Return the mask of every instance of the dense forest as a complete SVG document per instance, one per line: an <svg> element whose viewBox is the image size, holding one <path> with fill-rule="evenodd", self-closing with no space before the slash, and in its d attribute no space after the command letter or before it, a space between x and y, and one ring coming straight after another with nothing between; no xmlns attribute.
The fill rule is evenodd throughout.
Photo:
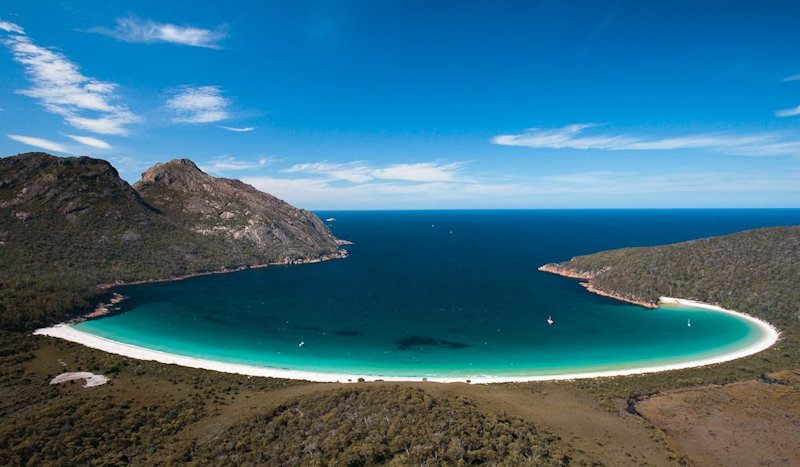
<svg viewBox="0 0 800 467"><path fill-rule="evenodd" d="M466 397L454 401L438 400L419 388L395 386L348 388L301 397L281 405L272 411L220 434L215 442L207 443L194 457L215 465L267 464L272 465L370 465L395 462L401 464L475 464L503 462L512 465L566 465L570 459L559 451L554 437L539 432L533 424L515 417L483 413Z"/></svg>
<svg viewBox="0 0 800 467"><path fill-rule="evenodd" d="M775 227L751 230L724 236L708 238L655 247L626 248L577 257L557 265L591 277L590 283L598 289L630 296L646 302L657 302L660 295L698 300L754 314L782 327L797 327L800 319L800 289L796 286L800 277L800 227Z"/></svg>

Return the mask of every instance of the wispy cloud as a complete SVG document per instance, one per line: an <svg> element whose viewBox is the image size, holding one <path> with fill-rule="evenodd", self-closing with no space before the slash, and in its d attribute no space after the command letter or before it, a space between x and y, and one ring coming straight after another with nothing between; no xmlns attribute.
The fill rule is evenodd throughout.
<svg viewBox="0 0 800 467"><path fill-rule="evenodd" d="M97 138L88 136L74 135L68 134L64 135L71 139L81 144L99 149L110 149L112 146L104 140Z"/></svg>
<svg viewBox="0 0 800 467"><path fill-rule="evenodd" d="M224 129L233 132L250 132L254 130L254 128L252 127L236 127L222 126L220 127Z"/></svg>
<svg viewBox="0 0 800 467"><path fill-rule="evenodd" d="M230 171L252 170L253 169L262 168L274 160L267 157L262 157L254 161L243 161L231 156L225 156L200 164L204 171L215 173Z"/></svg>
<svg viewBox="0 0 800 467"><path fill-rule="evenodd" d="M16 24L9 22L0 20L0 29L8 33L12 33L24 35L25 33L23 28Z"/></svg>
<svg viewBox="0 0 800 467"><path fill-rule="evenodd" d="M800 73L798 73L784 78L783 81L800 81Z"/></svg>
<svg viewBox="0 0 800 467"><path fill-rule="evenodd" d="M783 109L775 112L775 115L779 117L789 117L796 116L800 115L800 105L798 106L786 109Z"/></svg>
<svg viewBox="0 0 800 467"><path fill-rule="evenodd" d="M283 170L284 173L305 173L316 174L324 176L325 178L343 180L353 183L365 183L375 178L371 175L372 169L363 162L357 160L356 162L342 163L319 162L295 164L290 167Z"/></svg>
<svg viewBox="0 0 800 467"><path fill-rule="evenodd" d="M124 18L117 18L114 28L100 27L93 28L89 31L106 35L122 41L134 43L167 43L216 49L220 48L219 42L227 36L224 26L216 29L208 29L185 25L179 25L139 19L133 16Z"/></svg>
<svg viewBox="0 0 800 467"><path fill-rule="evenodd" d="M294 204L315 209L422 208L454 206L511 207L528 207L561 203L577 206L660 206L661 193L750 193L781 192L797 199L800 194L799 173L788 173L777 176L767 173L689 172L658 174L610 171L606 172L589 172L537 177L511 182L495 182L479 180L468 183L440 182L410 183L375 180L365 183L343 184L331 179L316 177L289 178L269 176L244 177L243 181ZM690 206L697 206L695 199Z"/></svg>
<svg viewBox="0 0 800 467"><path fill-rule="evenodd" d="M353 183L364 183L374 180L394 180L412 182L465 182L469 180L459 176L458 172L463 166L464 162L442 164L437 162L411 163L394 164L382 167L373 167L362 161L357 161L346 163L335 163L323 162L296 164L282 171L286 173L312 173L322 175L328 178L343 180Z"/></svg>
<svg viewBox="0 0 800 467"><path fill-rule="evenodd" d="M90 131L95 133L123 135L127 133L125 126L139 120L125 105L117 103L116 84L97 80L82 74L78 66L62 54L49 48L36 45L20 26L13 23L0 21L0 29L6 33L2 41L12 52L15 60L23 66L28 77L32 84L31 88L17 91L22 94L37 99L46 110L63 117L68 124L76 128Z"/></svg>
<svg viewBox="0 0 800 467"><path fill-rule="evenodd" d="M9 134L6 136L12 140L34 147L51 151L60 152L66 152L67 150L62 144L42 138L21 135Z"/></svg>
<svg viewBox="0 0 800 467"><path fill-rule="evenodd" d="M708 133L682 135L663 138L622 134L597 133L587 134L586 131L602 125L591 124L574 124L554 129L532 128L518 134L499 135L492 139L493 144L544 149L564 149L621 151L640 150L655 151L685 149L701 149L732 154L754 156L771 156L800 155L800 140L783 133L754 133L750 134Z"/></svg>
<svg viewBox="0 0 800 467"><path fill-rule="evenodd" d="M217 86L186 86L178 90L173 97L167 101L167 107L176 113L173 122L182 123L211 123L225 120L230 117L227 108L230 102L223 95L221 89Z"/></svg>
<svg viewBox="0 0 800 467"><path fill-rule="evenodd" d="M585 172L543 177L534 184L541 193L629 194L646 193L685 193L778 191L800 193L800 184L796 183L797 174L789 173L778 176L767 173L747 173L704 171L654 174L631 172L602 171L598 172Z"/></svg>
<svg viewBox="0 0 800 467"><path fill-rule="evenodd" d="M458 163L442 164L431 162L424 163L404 164L397 164L393 165L373 171L372 174L375 178L382 179L411 181L420 182L454 182L458 181L457 171L465 164L460 162Z"/></svg>

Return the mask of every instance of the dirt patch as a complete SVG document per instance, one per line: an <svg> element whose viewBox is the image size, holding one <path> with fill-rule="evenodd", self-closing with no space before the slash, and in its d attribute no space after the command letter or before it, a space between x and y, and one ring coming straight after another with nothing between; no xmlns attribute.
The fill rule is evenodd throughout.
<svg viewBox="0 0 800 467"><path fill-rule="evenodd" d="M671 392L651 398L638 404L636 410L664 432L673 449L683 453L691 463L698 465L742 465L743 460L748 465L800 465L800 448L797 443L800 438L800 371L796 370L766 375L759 380Z"/></svg>
<svg viewBox="0 0 800 467"><path fill-rule="evenodd" d="M500 385L437 384L433 382L423 386L429 393L442 397L466 396L487 409L508 413L534 422L543 429L557 435L568 444L570 455L577 463L591 465L598 461L608 465L677 465L680 461L665 443L661 434L640 417L628 414L622 408L617 412L611 412L599 404L593 397L570 382L545 382L541 383L512 383Z"/></svg>

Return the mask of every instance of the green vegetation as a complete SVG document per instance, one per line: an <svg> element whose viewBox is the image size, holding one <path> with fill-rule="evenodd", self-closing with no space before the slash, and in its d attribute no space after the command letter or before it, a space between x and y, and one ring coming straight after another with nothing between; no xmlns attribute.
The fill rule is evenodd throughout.
<svg viewBox="0 0 800 467"><path fill-rule="evenodd" d="M102 291L98 284L167 278L200 272L245 267L252 265L333 255L337 252L336 240L318 218L239 182L209 177L190 163L178 161L159 165L144 175L153 175L142 185L144 197L119 177L117 171L105 161L88 158L57 158L40 152L0 159L0 265L0 329L25 330L53 323L75 315L98 301ZM248 231L236 236L232 235L241 219L219 216L226 209L250 213ZM169 181L184 180L180 186ZM199 211L190 207L203 206Z"/></svg>
<svg viewBox="0 0 800 467"><path fill-rule="evenodd" d="M534 425L517 418L494 414L483 414L468 398L460 397L453 402L434 398L421 389L404 386L341 389L298 398L221 434L217 442L207 444L198 454L206 462L214 464L239 465L246 463L277 465L369 465L388 463L423 465L427 463L466 464L503 462L512 465L532 464L541 465L560 465L568 463L569 459L554 449L552 436L540 434Z"/></svg>
<svg viewBox="0 0 800 467"><path fill-rule="evenodd" d="M795 283L800 276L800 227L762 229L661 247L623 249L574 258L563 266L591 274L594 287L653 302L661 295L695 299L754 314L779 326L784 336L773 348L754 356L715 366L638 376L546 383L511 383L494 387L421 385L361 384L345 387L275 379L245 377L127 359L58 340L32 336L25 331L75 316L98 302L104 291L97 284L164 278L200 272L336 254L336 241L318 219L238 182L208 177L188 161L175 161L152 168L134 188L122 181L107 162L86 158L59 158L36 153L0 159L0 421L0 464L23 465L54 464L286 464L290 465L451 464L566 464L572 456L591 464L593 455L620 454L632 460L632 449L600 442L590 434L584 441L570 435L568 443L544 431L525 409L548 393L572 395L585 402L579 416L599 405L617 414L631 400L671 388L743 380L781 369L800 367L800 292ZM111 377L109 384L84 390L78 381L51 387L48 380L63 371L90 371ZM577 441L592 454L572 448ZM624 424L625 418L598 418ZM549 409L561 416L558 405Z"/></svg>
<svg viewBox="0 0 800 467"><path fill-rule="evenodd" d="M656 302L660 296L666 296L695 299L750 313L785 328L796 327L800 316L800 289L796 285L800 272L800 227L778 227L752 230L725 236L709 238L656 247L626 248L577 257L560 265L593 275L590 283L599 289L631 295L645 301Z"/></svg>
<svg viewBox="0 0 800 467"><path fill-rule="evenodd" d="M577 257L558 266L592 276L591 283L594 287L643 301L656 302L661 295L698 300L745 312L764 319L778 327L782 334L779 342L766 351L746 358L714 366L623 378L583 380L576 383L600 396L609 407L616 407L620 398L657 393L666 389L724 383L757 377L765 373L787 369L800 368L800 288L796 285L800 275L800 227L777 227L751 230L724 236L702 239L663 246L620 249Z"/></svg>
<svg viewBox="0 0 800 467"><path fill-rule="evenodd" d="M386 384L342 387L330 384L312 386L307 382L240 376L133 360L89 349L67 342L0 331L0 465L78 464L161 464L190 463L205 465L366 465L389 462L418 465L427 461L454 464L494 463L559 465L569 462L563 442L519 418L479 408L467 398L435 398L419 388ZM90 371L111 376L109 384L85 390L78 381L50 387L48 380L62 371Z"/></svg>
<svg viewBox="0 0 800 467"><path fill-rule="evenodd" d="M25 334L0 331L0 465L37 465L55 463L60 465L91 464L123 465L135 461L142 464L170 461L183 448L188 449L192 442L179 436L191 425L216 414L235 397L243 393L255 394L304 384L300 382L273 379L255 378L209 372L133 360L92 350L66 342L31 337ZM47 382L55 375L64 371L92 371L111 376L109 384L86 391L78 381L51 387Z"/></svg>

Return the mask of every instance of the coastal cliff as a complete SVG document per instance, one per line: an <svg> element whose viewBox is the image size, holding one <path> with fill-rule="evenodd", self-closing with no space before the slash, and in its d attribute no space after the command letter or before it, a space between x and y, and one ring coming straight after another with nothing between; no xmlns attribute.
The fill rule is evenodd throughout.
<svg viewBox="0 0 800 467"><path fill-rule="evenodd" d="M150 168L134 186L127 183L107 161L85 157L57 157L44 153L27 153L0 159L0 265L0 329L28 329L71 317L80 310L89 310L103 291L100 285L170 279L277 264L297 264L344 257L346 252L324 223L313 213L299 209L239 181L208 176L188 159L176 160Z"/></svg>

